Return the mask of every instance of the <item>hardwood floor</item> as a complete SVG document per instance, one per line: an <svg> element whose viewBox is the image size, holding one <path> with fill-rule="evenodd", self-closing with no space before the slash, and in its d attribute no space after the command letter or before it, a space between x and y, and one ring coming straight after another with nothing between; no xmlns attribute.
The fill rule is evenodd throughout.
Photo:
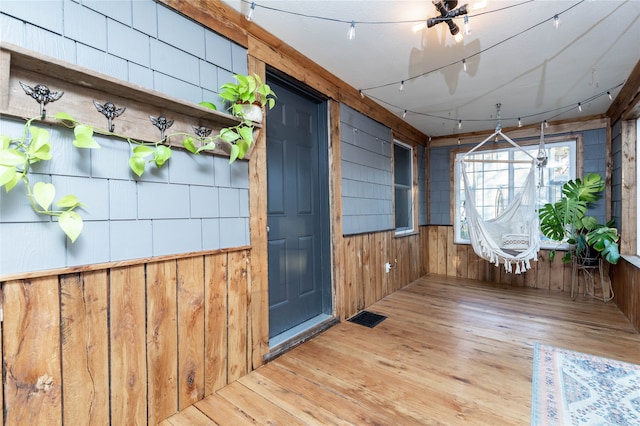
<svg viewBox="0 0 640 426"><path fill-rule="evenodd" d="M530 420L533 343L538 342L640 364L640 336L614 304L580 298L574 302L565 294L530 288L497 286L439 276L426 276L371 306L366 310L386 315L387 319L372 329L345 321L269 363L165 421L162 425L240 425L244 424L315 425L452 425L461 424L486 425L528 425Z"/></svg>

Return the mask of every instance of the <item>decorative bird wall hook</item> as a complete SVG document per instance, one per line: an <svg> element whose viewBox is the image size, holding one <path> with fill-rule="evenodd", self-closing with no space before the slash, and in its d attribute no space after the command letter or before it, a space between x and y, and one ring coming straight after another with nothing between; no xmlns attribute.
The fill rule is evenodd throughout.
<svg viewBox="0 0 640 426"><path fill-rule="evenodd" d="M157 118L152 116L149 116L151 122L160 130L161 134L161 141L165 143L165 131L173 125L174 121L175 120L170 120L163 116L158 116Z"/></svg>
<svg viewBox="0 0 640 426"><path fill-rule="evenodd" d="M107 118L108 122L108 131L113 133L115 127L113 123L113 119L122 115L125 111L127 107L117 108L112 102L106 102L102 105L94 100L93 103L97 110L103 114Z"/></svg>
<svg viewBox="0 0 640 426"><path fill-rule="evenodd" d="M212 133L212 129L206 128L208 127L198 126L192 126L193 129L196 135L201 139L203 139L207 137Z"/></svg>
<svg viewBox="0 0 640 426"><path fill-rule="evenodd" d="M41 119L45 119L46 115L46 111L45 107L48 103L57 101L63 96L64 92L52 92L47 86L42 84L38 84L33 87L31 87L25 83L19 82L25 93L35 100L40 104L40 111Z"/></svg>

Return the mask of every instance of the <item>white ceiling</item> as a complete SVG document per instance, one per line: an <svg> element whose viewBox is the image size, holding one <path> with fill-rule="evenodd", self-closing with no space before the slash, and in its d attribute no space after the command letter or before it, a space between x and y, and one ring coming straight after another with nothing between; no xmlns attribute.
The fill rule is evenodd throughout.
<svg viewBox="0 0 640 426"><path fill-rule="evenodd" d="M256 0L252 21L399 116L406 110L405 120L427 135L438 136L494 129L496 125L496 104L501 103L502 127L517 126L519 116L523 125L584 117L605 113L611 102L605 92L610 91L614 98L640 58L640 0L503 1L487 0L487 7L482 11L469 13L470 33L457 45L444 22L416 34L411 31L414 22L439 15L430 0ZM238 0L222 0L246 14L252 1ZM355 21L356 36L353 40L346 39L350 21ZM454 19L464 33L463 17ZM554 27L554 14L559 16L559 28ZM463 58L467 65L467 72L463 71ZM578 109L578 102L582 103L582 113ZM404 79L403 91L398 89Z"/></svg>

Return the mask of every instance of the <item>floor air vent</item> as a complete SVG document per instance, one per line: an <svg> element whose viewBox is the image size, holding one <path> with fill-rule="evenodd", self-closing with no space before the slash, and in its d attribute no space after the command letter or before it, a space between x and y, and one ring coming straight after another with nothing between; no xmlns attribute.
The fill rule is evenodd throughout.
<svg viewBox="0 0 640 426"><path fill-rule="evenodd" d="M362 311L347 320L348 321L365 326L370 328L374 327L388 317L378 314L367 311Z"/></svg>

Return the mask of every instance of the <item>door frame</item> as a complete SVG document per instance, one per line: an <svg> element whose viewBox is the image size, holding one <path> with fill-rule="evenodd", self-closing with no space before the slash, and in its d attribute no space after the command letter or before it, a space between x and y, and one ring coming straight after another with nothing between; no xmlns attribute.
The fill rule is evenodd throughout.
<svg viewBox="0 0 640 426"><path fill-rule="evenodd" d="M274 81L301 95L315 102L318 107L318 124L317 128L319 144L318 157L320 204L318 208L320 219L320 269L322 285L322 313L334 319L336 310L335 301L335 286L333 274L332 230L333 226L331 213L332 209L331 186L333 184L330 172L330 118L330 102L329 98L299 81L277 70L266 67L266 82ZM267 267L264 272L267 285L266 292L266 310L269 310L268 289L268 280L269 272ZM266 185L265 183L265 203L268 203ZM265 174L267 168L266 147L265 149ZM264 137L267 144L266 125L265 125ZM268 226L268 215L264 218ZM269 240L267 235L265 243ZM267 329L267 335L271 334Z"/></svg>

